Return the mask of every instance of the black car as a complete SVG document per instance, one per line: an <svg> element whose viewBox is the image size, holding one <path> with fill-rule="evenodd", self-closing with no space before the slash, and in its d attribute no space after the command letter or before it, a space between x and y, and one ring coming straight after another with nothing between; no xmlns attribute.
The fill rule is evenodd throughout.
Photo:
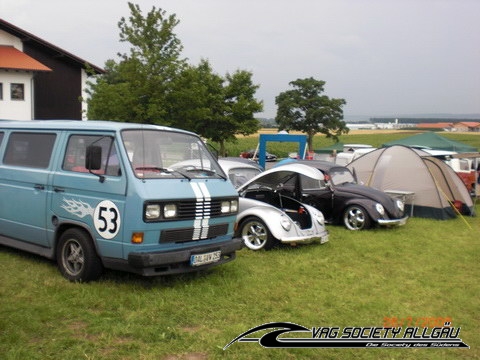
<svg viewBox="0 0 480 360"><path fill-rule="evenodd" d="M319 184L314 184L298 174L291 173L291 177L283 179L279 191L295 198L304 203L314 206L322 212L327 222L345 225L349 230L357 230L366 229L376 224L386 226L404 225L409 217L405 215L405 206L402 200L395 199L383 192L357 183L355 178L348 168L324 161L304 160L295 161L284 166L289 166L297 163L306 164L317 169L323 173L325 181ZM281 170L283 166L275 168Z"/></svg>

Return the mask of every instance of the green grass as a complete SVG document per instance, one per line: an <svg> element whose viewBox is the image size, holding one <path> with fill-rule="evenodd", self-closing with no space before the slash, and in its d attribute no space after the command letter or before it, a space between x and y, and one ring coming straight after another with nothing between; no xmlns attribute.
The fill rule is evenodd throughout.
<svg viewBox="0 0 480 360"><path fill-rule="evenodd" d="M328 226L331 241L324 245L314 244L256 252L242 249L234 261L202 273L153 278L144 278L126 273L107 271L99 281L86 284L70 283L61 276L53 261L0 246L0 359L234 359L350 359L469 359L480 358L480 283L480 217L468 217L445 221L413 218L404 227L354 232L335 226ZM226 350L221 349L237 336L253 327L270 322L293 322L309 328L324 326L346 327L351 326L383 326L385 317L411 318L434 317L451 317L455 327L461 327L460 337L470 346L469 350L447 349L266 349L255 343L234 343Z"/></svg>
<svg viewBox="0 0 480 360"><path fill-rule="evenodd" d="M108 271L99 281L86 284L69 283L61 276L52 262L14 250L0 247L0 353L3 359L187 359L195 354L201 359L227 358L236 359L267 358L348 358L373 359L379 357L398 359L440 359L449 358L468 359L480 357L478 329L480 325L479 245L480 222L478 217L444 221L411 219L405 227L390 229L378 229L362 232L350 232L341 227L330 226L330 242L324 245L314 244L295 247L281 247L268 252L253 252L243 248L234 262L198 274L153 278L144 278L120 272ZM431 317L451 317L455 326L461 326L461 338L471 346L471 350L437 349L408 350L324 349L265 349L254 343L236 343L224 351L223 347L238 335L260 324L279 321L292 322L308 327L329 326L383 326L384 317L409 318Z"/></svg>
<svg viewBox="0 0 480 360"><path fill-rule="evenodd" d="M345 143L352 143L369 144L375 147L379 147L384 143L408 137L419 133L419 131L411 130L400 130L396 132L385 131L384 133L379 133L373 134L367 131L364 133L360 132L340 136L339 141ZM239 139L236 143L226 143L226 149L229 156L239 156L242 151L256 148L258 144L259 139L258 135ZM287 157L289 152L298 152L298 143L287 143L267 142L267 151L275 154L281 158ZM440 135L466 144L475 147L480 150L480 134L463 134L441 132ZM315 150L324 147L334 144L333 140L321 135L314 136L313 146ZM220 145L212 143L218 149Z"/></svg>

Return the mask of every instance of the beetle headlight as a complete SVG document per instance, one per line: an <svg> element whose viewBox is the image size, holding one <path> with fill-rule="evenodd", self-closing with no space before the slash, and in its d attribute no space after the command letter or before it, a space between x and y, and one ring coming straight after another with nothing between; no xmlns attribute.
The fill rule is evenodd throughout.
<svg viewBox="0 0 480 360"><path fill-rule="evenodd" d="M396 205L399 210L403 212L404 210L404 206L405 206L404 202L400 200L396 200Z"/></svg>
<svg viewBox="0 0 480 360"><path fill-rule="evenodd" d="M160 218L160 205L156 204L150 204L146 206L145 211L145 218L149 220L152 220Z"/></svg>
<svg viewBox="0 0 480 360"><path fill-rule="evenodd" d="M177 206L174 204L165 204L163 208L163 214L165 219L173 218L177 216Z"/></svg>
<svg viewBox="0 0 480 360"><path fill-rule="evenodd" d="M384 207L380 204L378 202L375 206L376 209L379 214L383 216L385 213Z"/></svg>
<svg viewBox="0 0 480 360"><path fill-rule="evenodd" d="M314 213L314 216L316 220L319 224L323 226L325 222L325 220L322 212L318 212L318 211Z"/></svg>
<svg viewBox="0 0 480 360"><path fill-rule="evenodd" d="M287 217L283 216L282 215L280 223L284 230L289 231L290 231L292 225L290 221Z"/></svg>

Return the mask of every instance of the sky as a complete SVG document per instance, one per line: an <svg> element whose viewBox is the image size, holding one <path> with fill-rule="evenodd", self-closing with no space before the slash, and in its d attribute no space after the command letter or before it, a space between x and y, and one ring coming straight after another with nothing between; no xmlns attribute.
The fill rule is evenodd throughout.
<svg viewBox="0 0 480 360"><path fill-rule="evenodd" d="M184 47L181 57L188 58L190 64L195 65L202 59L208 59L214 71L221 76L240 70L251 71L254 84L260 85L255 96L264 103L264 111L255 116L273 118L276 114L275 96L291 88L289 83L294 80L312 77L326 82L324 94L332 98L345 98L344 115L346 120L386 116L403 116L423 114L480 114L480 0L165 0L138 0L132 2L139 5L145 15L155 6L175 15L180 22L174 31ZM131 14L125 0L0 0L0 18L53 44L99 67L103 67L108 59L120 60L116 54L128 52L128 45L119 41L118 20Z"/></svg>

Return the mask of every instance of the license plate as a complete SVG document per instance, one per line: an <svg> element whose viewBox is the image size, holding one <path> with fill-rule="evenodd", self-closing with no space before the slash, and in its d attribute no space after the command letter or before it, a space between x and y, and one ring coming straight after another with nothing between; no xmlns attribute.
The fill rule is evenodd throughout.
<svg viewBox="0 0 480 360"><path fill-rule="evenodd" d="M203 254L191 255L190 260L190 265L193 266L198 266L216 262L220 260L221 256L221 251L214 251L216 252L207 253Z"/></svg>

